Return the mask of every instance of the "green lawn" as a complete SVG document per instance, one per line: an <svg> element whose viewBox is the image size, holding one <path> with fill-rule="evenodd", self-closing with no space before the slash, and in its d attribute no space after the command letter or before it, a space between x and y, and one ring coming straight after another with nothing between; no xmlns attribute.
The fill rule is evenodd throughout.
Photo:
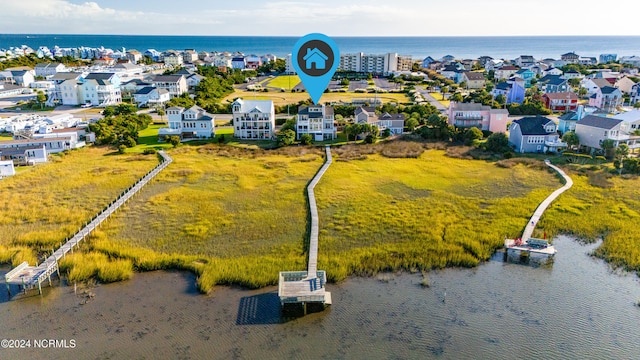
<svg viewBox="0 0 640 360"><path fill-rule="evenodd" d="M300 78L296 75L281 75L276 77L267 83L266 82L266 86L271 87L288 90L292 89L301 82Z"/></svg>
<svg viewBox="0 0 640 360"><path fill-rule="evenodd" d="M450 102L449 100L445 100L443 94L434 92L432 93L428 93L444 106L448 108L450 104Z"/></svg>
<svg viewBox="0 0 640 360"><path fill-rule="evenodd" d="M11 133L0 133L0 141L9 141L13 140L13 137Z"/></svg>

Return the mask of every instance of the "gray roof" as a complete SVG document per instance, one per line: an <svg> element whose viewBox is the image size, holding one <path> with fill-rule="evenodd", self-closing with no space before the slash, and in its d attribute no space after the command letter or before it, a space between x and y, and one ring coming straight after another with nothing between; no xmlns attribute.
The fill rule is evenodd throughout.
<svg viewBox="0 0 640 360"><path fill-rule="evenodd" d="M155 89L156 89L155 87L147 86L148 87L144 87L137 91L136 91L134 95L145 95L150 93Z"/></svg>
<svg viewBox="0 0 640 360"><path fill-rule="evenodd" d="M385 113L378 116L378 120L400 120L404 121L405 119L405 118L404 114L393 114Z"/></svg>
<svg viewBox="0 0 640 360"><path fill-rule="evenodd" d="M562 78L561 75L546 75L537 82L550 85L560 85L566 82L567 80Z"/></svg>
<svg viewBox="0 0 640 360"><path fill-rule="evenodd" d="M456 111L479 111L488 110L491 108L488 106L483 105L480 103L455 103L455 105L453 105L453 110Z"/></svg>
<svg viewBox="0 0 640 360"><path fill-rule="evenodd" d="M85 80L109 80L116 74L112 73L89 73L85 78Z"/></svg>
<svg viewBox="0 0 640 360"><path fill-rule="evenodd" d="M52 80L67 80L76 79L81 76L81 73L67 72L58 72L53 76Z"/></svg>
<svg viewBox="0 0 640 360"><path fill-rule="evenodd" d="M303 106L299 107L298 114L307 115L310 117L322 117L323 113L313 112L309 112L309 108L312 107L322 107L319 105L313 105L309 106ZM329 106L324 106L323 108L324 115L333 115L334 113L333 107Z"/></svg>
<svg viewBox="0 0 640 360"><path fill-rule="evenodd" d="M594 127L608 130L613 128L622 122L624 120L615 119L592 115L587 115L581 120L576 123L579 125Z"/></svg>
<svg viewBox="0 0 640 360"><path fill-rule="evenodd" d="M484 74L480 72L465 72L465 76L470 80L472 81L475 80L484 80Z"/></svg>
<svg viewBox="0 0 640 360"><path fill-rule="evenodd" d="M549 133L545 130L545 126L549 123L554 121L542 116L537 116L533 117L526 117L512 122L519 125L522 135L546 135Z"/></svg>
<svg viewBox="0 0 640 360"><path fill-rule="evenodd" d="M610 94L616 91L618 91L620 90L614 87L608 86L604 86L606 87L601 88L602 94Z"/></svg>
<svg viewBox="0 0 640 360"><path fill-rule="evenodd" d="M183 75L158 75L154 77L153 82L176 82L180 81L181 78L185 78L184 77Z"/></svg>

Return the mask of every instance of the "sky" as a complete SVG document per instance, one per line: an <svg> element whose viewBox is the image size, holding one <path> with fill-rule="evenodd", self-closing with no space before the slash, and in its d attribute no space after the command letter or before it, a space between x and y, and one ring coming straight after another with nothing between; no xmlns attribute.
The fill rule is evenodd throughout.
<svg viewBox="0 0 640 360"><path fill-rule="evenodd" d="M434 0L357 0L351 1L337 0L285 1L262 0L223 1L215 0L104 0L92 1L65 0L2 0L0 6L1 13L0 34L102 34L161 35L242 35L297 36L317 31L332 36L508 36L531 35L640 35L640 31L633 11L623 9L637 9L636 0L617 0L614 9L606 9L606 20L602 21L604 2L592 0L538 0L534 2L507 0L458 0L454 1Z"/></svg>

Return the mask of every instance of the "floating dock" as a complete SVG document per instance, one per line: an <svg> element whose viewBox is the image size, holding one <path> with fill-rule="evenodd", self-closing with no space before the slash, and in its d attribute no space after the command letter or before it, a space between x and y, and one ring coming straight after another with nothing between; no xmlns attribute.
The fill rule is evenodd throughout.
<svg viewBox="0 0 640 360"><path fill-rule="evenodd" d="M330 292L325 290L326 278L326 271L317 269L318 245L319 224L318 226L318 214L314 191L315 187L332 162L330 147L326 145L326 161L307 187L308 196L311 219L308 266L307 271L284 271L279 273L279 281L278 294L283 310L287 307L302 307L303 314L307 314L307 304L323 309L332 303Z"/></svg>

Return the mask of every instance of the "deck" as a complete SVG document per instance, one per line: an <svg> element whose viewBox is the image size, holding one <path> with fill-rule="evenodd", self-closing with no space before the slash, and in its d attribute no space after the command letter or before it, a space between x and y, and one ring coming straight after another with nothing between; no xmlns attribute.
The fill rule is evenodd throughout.
<svg viewBox="0 0 640 360"><path fill-rule="evenodd" d="M124 204L173 161L165 152L161 151L159 153L162 158L162 162L152 170L146 174L128 189L83 227L71 238L66 241L43 262L30 267L28 263L24 262L6 274L5 279L8 290L10 284L21 286L23 290L31 289L37 287L40 293L42 292L41 287L42 282L48 279L51 284L51 276L58 271L58 261L62 258L69 252L73 252L73 248L77 246L107 219L120 207Z"/></svg>
<svg viewBox="0 0 640 360"><path fill-rule="evenodd" d="M314 191L315 187L331 164L332 158L330 147L325 146L326 158L325 162L318 172L314 177L307 187L307 191L311 218L311 224L309 244L309 253L307 271L286 271L280 272L278 293L282 305L294 303L300 304L313 303L321 303L325 305L331 304L331 294L325 290L326 278L326 272L322 270L317 270L319 224L317 206Z"/></svg>

